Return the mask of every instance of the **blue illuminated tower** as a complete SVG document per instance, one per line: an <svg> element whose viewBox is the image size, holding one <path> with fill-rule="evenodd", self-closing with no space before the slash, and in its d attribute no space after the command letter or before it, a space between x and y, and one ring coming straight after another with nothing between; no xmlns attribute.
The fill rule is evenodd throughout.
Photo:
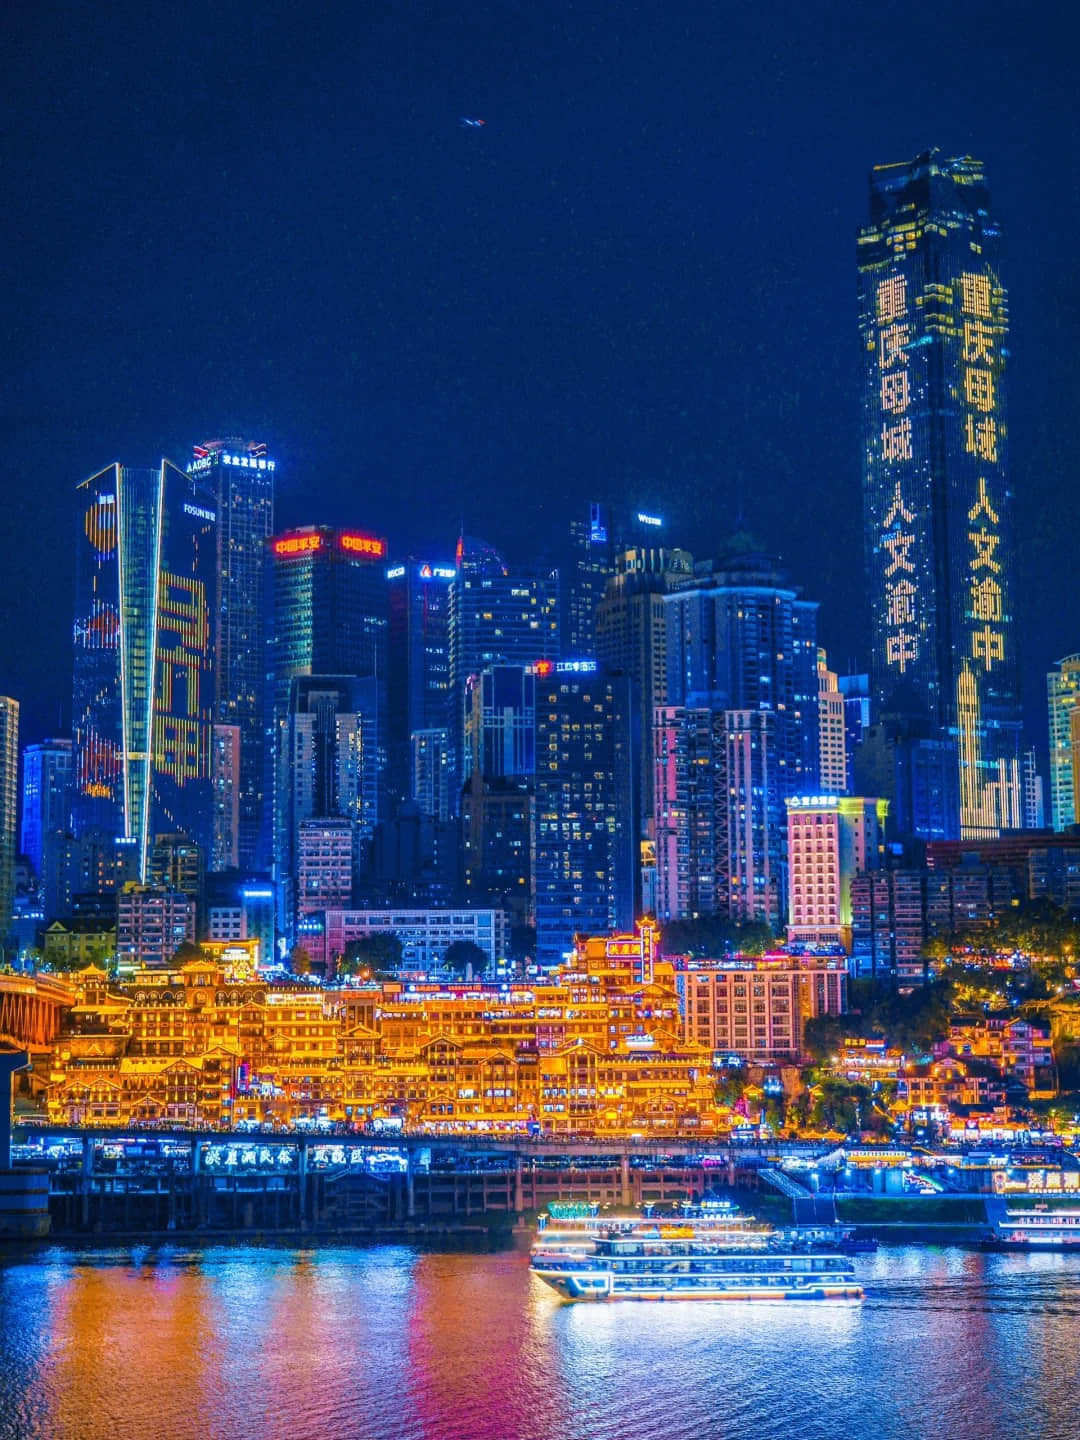
<svg viewBox="0 0 1080 1440"><path fill-rule="evenodd" d="M235 730L235 740L227 733L218 737L218 745L234 747L236 763L228 778L236 817L235 847L218 844L211 863L222 869L230 860L247 869L256 863L264 800L265 684L266 542L273 532L275 463L265 443L231 438L207 441L194 447L188 470L214 497L218 515L217 560L219 583L215 665L215 724Z"/></svg>
<svg viewBox="0 0 1080 1440"><path fill-rule="evenodd" d="M871 684L880 714L904 717L897 733L899 765L918 765L918 747L948 748L957 783L937 786L942 811L921 822L929 837L982 838L1021 824L1020 719L1014 627L1012 495L1009 486L1007 417L1008 305L999 270L1000 228L992 216L982 163L967 157L945 160L933 149L908 162L877 167L870 176L870 222L858 233L859 325L862 358L864 521L873 632Z"/></svg>

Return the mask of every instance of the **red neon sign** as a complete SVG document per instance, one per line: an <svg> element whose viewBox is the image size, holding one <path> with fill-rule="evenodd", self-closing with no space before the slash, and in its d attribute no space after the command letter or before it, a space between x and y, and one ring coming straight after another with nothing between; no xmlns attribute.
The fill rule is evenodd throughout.
<svg viewBox="0 0 1080 1440"><path fill-rule="evenodd" d="M322 545L322 537L318 533L308 534L299 533L283 536L273 542L274 553L279 556L286 557L294 557L319 550Z"/></svg>
<svg viewBox="0 0 1080 1440"><path fill-rule="evenodd" d="M378 538L358 532L343 532L339 537L340 548L345 552L381 558L386 555L386 542Z"/></svg>

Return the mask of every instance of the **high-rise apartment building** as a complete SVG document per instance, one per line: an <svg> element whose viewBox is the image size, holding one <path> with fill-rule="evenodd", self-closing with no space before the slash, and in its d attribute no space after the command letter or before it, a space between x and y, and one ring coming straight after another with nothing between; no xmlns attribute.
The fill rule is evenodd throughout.
<svg viewBox="0 0 1080 1440"><path fill-rule="evenodd" d="M845 698L839 687L839 676L829 669L825 650L819 646L817 654L818 695L817 700L819 753L818 766L818 779L822 791L843 794L849 790L845 714Z"/></svg>
<svg viewBox="0 0 1080 1440"><path fill-rule="evenodd" d="M632 783L638 763L632 744L630 685L626 677L601 673L560 674L555 667L550 674L537 676L537 765L532 838L532 876L538 964L556 966L573 948L575 935L628 929L634 920L637 862Z"/></svg>
<svg viewBox="0 0 1080 1440"><path fill-rule="evenodd" d="M236 727L239 733L239 763L235 778L237 819L235 856L215 849L210 856L216 869L256 864L262 827L265 775L265 710L266 543L273 532L275 462L265 443L231 438L195 445L188 469L214 496L218 520L217 541L218 596L215 666L215 720L219 725Z"/></svg>
<svg viewBox="0 0 1080 1440"><path fill-rule="evenodd" d="M148 968L168 968L181 944L194 942L196 937L196 901L186 894L137 884L127 884L118 896L116 941L117 957L121 969Z"/></svg>
<svg viewBox="0 0 1080 1440"><path fill-rule="evenodd" d="M466 686L465 713L466 749L466 777L477 770L486 778L532 778L536 768L536 699L537 671L543 674L547 666L542 661L539 666L495 665L467 679Z"/></svg>
<svg viewBox="0 0 1080 1440"><path fill-rule="evenodd" d="M457 814L461 785L468 771L466 725L467 684L471 678L496 665L527 666L543 661L554 662L560 655L559 575L557 570L510 570L496 550L482 542L463 537L458 543L456 575L450 593L450 674L452 741L455 751L454 809Z"/></svg>
<svg viewBox="0 0 1080 1440"><path fill-rule="evenodd" d="M216 612L217 518L214 499L197 479L164 460L156 470L111 465L77 488L80 522L77 550L74 683L73 816L76 834L97 829L135 842L140 875L145 877L148 846L155 832L181 830L208 847L212 822L211 759L214 710L213 629Z"/></svg>
<svg viewBox="0 0 1080 1440"><path fill-rule="evenodd" d="M782 796L817 787L819 761L817 603L806 600L768 556L748 553L732 555L712 565L698 565L693 580L668 593L664 603L667 627L667 691L669 703L726 710L759 710L773 715L777 750L773 760Z"/></svg>
<svg viewBox="0 0 1080 1440"><path fill-rule="evenodd" d="M565 606L565 650L570 657L589 656L596 653L595 614L614 568L614 539L609 508L596 501L590 501L587 515L582 514L571 521L570 531L572 552L568 579L568 594Z"/></svg>
<svg viewBox="0 0 1080 1440"><path fill-rule="evenodd" d="M752 959L685 961L675 969L675 981L686 1040L723 1055L735 1055L752 1064L795 1062L802 1060L807 1022L820 1016L843 1014L847 1008L847 965L843 959L778 954Z"/></svg>
<svg viewBox="0 0 1080 1440"><path fill-rule="evenodd" d="M313 819L302 821L298 828L296 904L297 913L302 916L351 905L352 897L355 841L353 826L346 819Z"/></svg>
<svg viewBox="0 0 1080 1440"><path fill-rule="evenodd" d="M862 397L866 553L872 613L872 684L880 711L914 712L922 727L909 728L909 739L949 743L958 783L938 790L947 813L931 818L931 834L951 838L981 838L1020 825L1019 710L1015 638L1012 497L1008 480L1007 364L1008 304L999 269L1000 230L991 210L982 164L968 157L946 159L933 149L908 162L877 167L870 176L870 220L858 233L859 329L864 363Z"/></svg>
<svg viewBox="0 0 1080 1440"><path fill-rule="evenodd" d="M1080 654L1070 654L1057 663L1047 676L1048 714L1049 725L1051 813L1053 830L1060 831L1078 822L1077 792L1080 770L1075 761L1080 747Z"/></svg>
<svg viewBox="0 0 1080 1440"><path fill-rule="evenodd" d="M388 616L387 713L389 790L390 803L396 807L409 798L417 799L417 772L409 763L416 755L413 737L422 731L429 745L436 744L432 731L443 730L449 742L450 704L449 614L451 585L457 568L449 562L434 563L410 558L387 569Z"/></svg>
<svg viewBox="0 0 1080 1440"><path fill-rule="evenodd" d="M840 943L850 954L852 942L851 883L857 873L878 868L887 805L884 800L852 796L812 795L787 798L788 852L788 943L817 946Z"/></svg>
<svg viewBox="0 0 1080 1440"><path fill-rule="evenodd" d="M336 818L350 823L353 832L352 855L362 869L382 810L381 795L384 768L379 740L379 687L375 676L298 676L291 682L288 714L282 722L276 795L279 805L275 853L279 876L289 884L297 884L301 827L308 821Z"/></svg>
<svg viewBox="0 0 1080 1440"><path fill-rule="evenodd" d="M43 864L45 836L68 833L71 824L72 778L72 745L69 738L52 738L26 746L23 753L23 784L22 788L21 851L29 860L35 875L40 878Z"/></svg>
<svg viewBox="0 0 1080 1440"><path fill-rule="evenodd" d="M0 695L0 946L6 938L12 921L15 887L15 860L17 839L19 734L19 701Z"/></svg>
<svg viewBox="0 0 1080 1440"><path fill-rule="evenodd" d="M654 830L656 865L656 918L661 922L727 912L729 891L727 868L728 845L727 726L725 712L704 707L658 706L654 713Z"/></svg>
<svg viewBox="0 0 1080 1440"><path fill-rule="evenodd" d="M211 778L213 801L210 865L213 872L220 872L238 868L240 864L241 769L242 733L240 725L214 724L212 735Z"/></svg>
<svg viewBox="0 0 1080 1440"><path fill-rule="evenodd" d="M595 614L596 657L610 672L625 674L631 685L633 735L640 759L636 781L635 810L644 835L653 815L653 725L655 708L668 702L668 633L663 597L678 584L688 581L693 573L693 559L685 550L638 546L618 553L613 572Z"/></svg>
<svg viewBox="0 0 1080 1440"><path fill-rule="evenodd" d="M282 840L282 817L287 805L289 763L287 728L293 682L304 677L319 676L366 678L374 681L380 785L385 786L388 606L384 539L361 532L312 526L279 535L270 542L271 585L268 650L270 705L274 733L268 754L274 773L266 783L267 792L275 794L273 807L267 807L266 824L271 832L263 844L282 878L289 866L275 848ZM371 823L384 817L380 808Z"/></svg>
<svg viewBox="0 0 1080 1440"><path fill-rule="evenodd" d="M725 711L726 741L725 767L728 793L727 806L726 904L722 909L732 920L765 924L775 935L780 932L786 898L786 837L784 831L784 775L779 767L778 716L762 709Z"/></svg>

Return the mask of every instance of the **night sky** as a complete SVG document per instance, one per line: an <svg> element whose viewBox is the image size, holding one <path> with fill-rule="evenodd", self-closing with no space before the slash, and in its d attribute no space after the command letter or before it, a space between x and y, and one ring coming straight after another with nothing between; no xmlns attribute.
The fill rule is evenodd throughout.
<svg viewBox="0 0 1080 1440"><path fill-rule="evenodd" d="M22 700L24 741L70 724L73 486L107 462L187 461L191 442L227 433L267 439L280 462L279 523L346 522L387 534L394 552L449 557L460 523L525 561L545 542L554 554L576 501L594 496L654 508L701 559L737 526L753 531L822 606L821 635L838 667L867 660L862 574L854 244L872 164L909 158L928 145L983 158L1005 238L1003 271L1012 310L1011 447L1022 568L1018 593L1028 716L1044 745L1043 671L1080 641L1074 596L1080 420L1076 48L1065 5L684 2L383 3L35 4L7 6L3 22L4 322L7 343L0 691Z"/></svg>

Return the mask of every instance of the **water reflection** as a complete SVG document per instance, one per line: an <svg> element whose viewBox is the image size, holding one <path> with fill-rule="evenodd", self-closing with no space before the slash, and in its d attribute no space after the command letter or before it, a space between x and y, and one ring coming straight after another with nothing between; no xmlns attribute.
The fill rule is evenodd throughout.
<svg viewBox="0 0 1080 1440"><path fill-rule="evenodd" d="M1080 1379L1080 1261L1072 1256L991 1256L955 1250L885 1250L858 1262L870 1295L864 1307L724 1304L565 1306L529 1273L523 1255L435 1255L382 1247L370 1250L51 1251L33 1261L0 1263L0 1437L4 1440L156 1440L316 1440L588 1440L665 1436L665 1440L832 1439L865 1433L881 1440L947 1435L953 1440L1076 1439L1075 1391Z"/></svg>

